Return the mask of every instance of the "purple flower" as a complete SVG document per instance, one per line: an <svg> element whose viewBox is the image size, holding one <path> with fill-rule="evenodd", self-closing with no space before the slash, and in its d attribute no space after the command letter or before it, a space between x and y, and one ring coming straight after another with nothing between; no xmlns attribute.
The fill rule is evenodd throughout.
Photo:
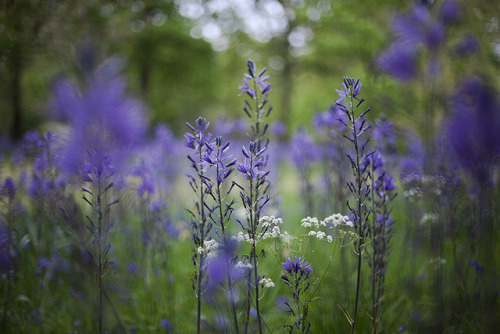
<svg viewBox="0 0 500 334"><path fill-rule="evenodd" d="M429 49L435 49L439 47L444 42L446 35L445 27L441 24L436 22L431 25L427 28L426 35L425 43Z"/></svg>
<svg viewBox="0 0 500 334"><path fill-rule="evenodd" d="M247 267L239 267L235 265L233 260L235 257L237 245L236 240L228 239L219 245L217 253L208 262L206 266L206 271L209 277L208 288L211 292L221 284L226 283L230 274L233 283L245 277L248 269Z"/></svg>
<svg viewBox="0 0 500 334"><path fill-rule="evenodd" d="M388 120L385 116L383 116L375 121L375 126L373 132L373 136L377 143L377 147L385 154L392 153L395 151L396 147L395 148L396 143L395 138L396 140L396 135L394 129L393 123Z"/></svg>
<svg viewBox="0 0 500 334"><path fill-rule="evenodd" d="M298 258L294 255L292 255L294 259L290 258L286 258L286 261L282 263L283 267L284 270L289 274L293 275L295 274L299 274L303 276L307 276L312 273L313 269L312 271L311 265L308 262L304 261L302 257L298 257Z"/></svg>
<svg viewBox="0 0 500 334"><path fill-rule="evenodd" d="M128 273L132 275L137 273L138 269L138 267L136 263L132 262L128 264Z"/></svg>
<svg viewBox="0 0 500 334"><path fill-rule="evenodd" d="M398 43L407 48L414 48L420 44L425 42L426 36L425 27L431 23L430 13L426 7L421 5L415 5L409 13L405 14L400 14L394 18L392 31L396 34Z"/></svg>
<svg viewBox="0 0 500 334"><path fill-rule="evenodd" d="M168 332L172 330L172 327L169 321L165 319L162 319L160 323L160 326L166 329L167 331Z"/></svg>
<svg viewBox="0 0 500 334"><path fill-rule="evenodd" d="M443 23L448 24L450 24L458 22L460 18L460 7L457 1L453 0L446 0L448 1L444 1L440 8L439 15L439 17Z"/></svg>
<svg viewBox="0 0 500 334"><path fill-rule="evenodd" d="M389 49L385 51L379 56L377 61L379 66L383 71L396 78L400 80L410 80L415 78L417 73L416 70L416 56L415 51L401 44L393 44Z"/></svg>
<svg viewBox="0 0 500 334"><path fill-rule="evenodd" d="M10 269L12 265L12 261L10 253L10 248L11 236L10 231L7 226L0 222L0 273Z"/></svg>
<svg viewBox="0 0 500 334"><path fill-rule="evenodd" d="M104 179L108 178L113 175L114 175L115 171L114 167L112 164L111 158L109 154L104 153L100 148L96 150L88 153L88 159L82 166L81 170L82 180L85 182L93 182L95 177L97 178Z"/></svg>
<svg viewBox="0 0 500 334"><path fill-rule="evenodd" d="M287 130L286 125L281 122L277 121L273 123L270 126L272 134L276 135L277 136L285 136L287 132Z"/></svg>
<svg viewBox="0 0 500 334"><path fill-rule="evenodd" d="M146 196L155 194L155 186L153 181L152 178L148 177L143 177L137 189L137 195L140 199L141 198L146 194Z"/></svg>
<svg viewBox="0 0 500 334"><path fill-rule="evenodd" d="M295 167L301 170L306 168L310 165L317 160L319 154L313 138L308 134L304 128L299 128L293 137L291 142L291 146L292 162L294 163Z"/></svg>
<svg viewBox="0 0 500 334"><path fill-rule="evenodd" d="M6 195L11 201L14 199L16 192L16 186L14 180L11 178L7 178L3 183L0 188L0 194L5 196Z"/></svg>
<svg viewBox="0 0 500 334"><path fill-rule="evenodd" d="M478 42L475 36L471 34L467 34L463 39L463 40L458 43L455 49L457 54L461 56L466 56L470 54L474 53L478 50L479 46Z"/></svg>
<svg viewBox="0 0 500 334"><path fill-rule="evenodd" d="M468 265L474 268L477 273L482 274L484 271L484 266L480 265L477 261L468 259L467 263Z"/></svg>
<svg viewBox="0 0 500 334"><path fill-rule="evenodd" d="M491 181L493 168L500 153L500 128L499 101L496 93L482 81L474 78L475 79L468 79L461 83L456 93L451 102L451 106L454 111L453 117L449 120L447 130L449 140L458 162L473 178L479 184L486 185Z"/></svg>
<svg viewBox="0 0 500 334"><path fill-rule="evenodd" d="M70 130L61 151L61 167L67 173L74 173L81 169L82 164L86 157L88 151L100 148L112 155L114 161L118 163L124 161L130 149L142 142L147 128L144 109L143 105L137 101L126 96L125 91L126 86L123 80L114 74L110 75L102 71L92 75L85 90L81 94L76 87L67 81L59 81L54 88L54 107L70 122Z"/></svg>

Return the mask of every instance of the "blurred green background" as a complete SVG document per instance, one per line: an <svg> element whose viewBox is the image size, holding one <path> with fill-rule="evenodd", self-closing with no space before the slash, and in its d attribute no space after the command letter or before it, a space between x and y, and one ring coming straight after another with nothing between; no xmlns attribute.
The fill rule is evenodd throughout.
<svg viewBox="0 0 500 334"><path fill-rule="evenodd" d="M178 136L185 130L184 123L201 115L213 121L220 117L232 119L241 116L242 99L237 88L246 69L246 58L254 60L259 68L268 66L273 88L270 98L275 110L272 120L280 120L292 129L301 124L307 125L315 112L327 109L336 99L335 88L340 88L343 76L360 77L365 98L374 111L371 118L385 113L400 129L423 126L421 117L429 87L418 80L401 84L379 72L375 60L377 55L392 40L391 23L394 13L407 11L415 1L390 0L384 1L365 0L339 1L311 0L210 0L92 1L2 0L0 8L0 137L5 143L20 138L28 129L44 127L50 119L50 100L52 84L59 77L69 77L76 81L82 80L80 56L83 51L93 53L97 64L115 55L123 59L123 72L129 84L130 93L144 101L151 111L151 124L167 121ZM447 97L460 76L479 73L498 87L500 58L499 1L459 1L462 7L460 23L449 29L446 43L451 47L462 34L474 33L480 44L479 51L472 57L458 60L444 52L443 73L434 88L436 96ZM442 105L437 107L439 115L444 115L446 99L441 99ZM436 0L434 14L438 15L437 11L442 2Z"/></svg>

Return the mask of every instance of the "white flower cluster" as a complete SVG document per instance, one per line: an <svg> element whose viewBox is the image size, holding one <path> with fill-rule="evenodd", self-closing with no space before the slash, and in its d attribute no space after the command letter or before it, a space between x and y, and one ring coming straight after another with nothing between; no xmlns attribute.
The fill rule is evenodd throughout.
<svg viewBox="0 0 500 334"><path fill-rule="evenodd" d="M273 216L264 216L259 219L259 224L262 228L267 231L262 234L262 235L257 237L257 242L262 239L263 240L271 238L278 238L283 236L279 226L283 224L283 220L280 218L276 218ZM240 242L245 241L252 244L254 241L249 234L241 231L233 238ZM285 235L287 234L285 231Z"/></svg>
<svg viewBox="0 0 500 334"><path fill-rule="evenodd" d="M341 226L354 227L353 223L349 219L349 217L337 213L325 218L324 220L320 221L315 217L308 217L301 220L301 226L308 228L312 228L314 227L318 229L330 225L330 229L337 228L335 227ZM314 236L320 240L326 239L330 244L333 240L333 237L320 230L316 231L312 230L308 232L308 236ZM343 231L339 233L335 231L335 235L343 237L349 234L357 235L355 233L350 231L349 232Z"/></svg>
<svg viewBox="0 0 500 334"><path fill-rule="evenodd" d="M359 239L359 235L356 233L352 231L348 231L341 229L339 229L334 232L337 238L343 239L346 237L351 238L349 239L355 240Z"/></svg>
<svg viewBox="0 0 500 334"><path fill-rule="evenodd" d="M439 266L440 265L445 265L447 263L446 259L439 257L435 258L433 258L429 260L429 263L434 264Z"/></svg>
<svg viewBox="0 0 500 334"><path fill-rule="evenodd" d="M203 246L204 247L198 247L197 251L198 251L199 254L207 253L213 250L217 250L219 248L219 244L215 239L212 239L204 241Z"/></svg>
<svg viewBox="0 0 500 334"><path fill-rule="evenodd" d="M405 189L404 193L404 197L406 197L410 199L415 199L423 197L423 192L420 186L422 183L422 176L421 176L417 174L410 174L403 178L402 182Z"/></svg>
<svg viewBox="0 0 500 334"><path fill-rule="evenodd" d="M245 241L252 244L254 243L254 239L250 237L250 235L241 231L239 231L237 235L232 238L235 239L239 242L244 241Z"/></svg>
<svg viewBox="0 0 500 334"><path fill-rule="evenodd" d="M334 228L340 225L344 225L349 227L353 227L354 226L352 222L350 220L348 216L342 215L338 213L325 218L324 222L327 224L332 224Z"/></svg>
<svg viewBox="0 0 500 334"><path fill-rule="evenodd" d="M264 227L268 227L273 225L276 226L284 224L281 218L276 218L273 216L264 216L259 219L259 225L261 225L264 229Z"/></svg>
<svg viewBox="0 0 500 334"><path fill-rule="evenodd" d="M250 263L245 263L241 261L240 261L233 267L236 269L241 269L248 270L253 268L252 264Z"/></svg>
<svg viewBox="0 0 500 334"><path fill-rule="evenodd" d="M267 231L263 234L261 238L264 239L273 238L277 238L282 236L280 229L280 225L284 224L281 218L276 218L273 216L264 216L260 218L259 223L262 227L263 229L267 227Z"/></svg>
<svg viewBox="0 0 500 334"><path fill-rule="evenodd" d="M421 224L435 224L439 222L439 215L435 213L425 213L422 217L420 221Z"/></svg>
<svg viewBox="0 0 500 334"><path fill-rule="evenodd" d="M308 228L310 228L314 225L317 228L319 228L320 224L322 224L322 226L326 226L326 225L323 221L320 223L316 217L312 217L308 216L307 218L302 219L301 224L301 226Z"/></svg>
<svg viewBox="0 0 500 334"><path fill-rule="evenodd" d="M261 284L266 288L274 287L275 285L270 278L262 278L259 282L259 284Z"/></svg>

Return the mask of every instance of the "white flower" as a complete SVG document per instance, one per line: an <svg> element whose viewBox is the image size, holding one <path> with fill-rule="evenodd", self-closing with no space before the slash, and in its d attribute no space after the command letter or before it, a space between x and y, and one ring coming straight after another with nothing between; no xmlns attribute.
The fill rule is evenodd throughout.
<svg viewBox="0 0 500 334"><path fill-rule="evenodd" d="M282 225L283 223L283 222L282 218L277 218L273 220L273 224L278 225Z"/></svg>
<svg viewBox="0 0 500 334"><path fill-rule="evenodd" d="M321 231L318 231L316 235L317 238L321 240L322 239L325 237L326 233Z"/></svg>
<svg viewBox="0 0 500 334"><path fill-rule="evenodd" d="M275 285L272 281L271 279L266 278L262 278L259 282L259 284L263 284L264 288L268 288L276 286Z"/></svg>
<svg viewBox="0 0 500 334"><path fill-rule="evenodd" d="M423 224L429 223L433 223L433 224L438 222L439 220L439 215L435 213L425 213L421 219L420 223Z"/></svg>
<svg viewBox="0 0 500 334"><path fill-rule="evenodd" d="M244 233L240 231L239 231L237 235L238 236L234 236L233 239L237 240L239 242L243 241L245 239L244 237Z"/></svg>
<svg viewBox="0 0 500 334"><path fill-rule="evenodd" d="M330 235L329 235L326 237L328 242L331 243L333 240L332 236Z"/></svg>
<svg viewBox="0 0 500 334"><path fill-rule="evenodd" d="M306 217L308 218L303 218L301 221L301 226L305 227L308 228L306 227L311 227L311 220L310 222L311 217Z"/></svg>
<svg viewBox="0 0 500 334"><path fill-rule="evenodd" d="M275 217L273 216L264 216L259 219L259 225L262 225L262 227L268 227L275 219Z"/></svg>
<svg viewBox="0 0 500 334"><path fill-rule="evenodd" d="M308 234L308 236L312 236L316 235L317 232L315 231L310 231Z"/></svg>
<svg viewBox="0 0 500 334"><path fill-rule="evenodd" d="M201 254L205 251L203 247L198 247L197 251L198 251L199 254Z"/></svg>
<svg viewBox="0 0 500 334"><path fill-rule="evenodd" d="M217 249L219 247L219 243L215 240L213 239L211 239L204 242L204 248L207 250L205 251L209 251Z"/></svg>
<svg viewBox="0 0 500 334"><path fill-rule="evenodd" d="M235 269L251 269L253 268L252 264L248 263L244 263L240 261L235 265Z"/></svg>

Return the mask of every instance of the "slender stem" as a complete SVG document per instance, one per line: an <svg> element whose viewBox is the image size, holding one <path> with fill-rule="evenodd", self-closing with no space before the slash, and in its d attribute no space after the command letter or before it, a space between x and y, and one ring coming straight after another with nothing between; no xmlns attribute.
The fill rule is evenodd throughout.
<svg viewBox="0 0 500 334"><path fill-rule="evenodd" d="M198 272L197 293L197 333L200 334L201 330L201 292L202 274L203 254L201 254L200 257L200 261L198 267Z"/></svg>
<svg viewBox="0 0 500 334"><path fill-rule="evenodd" d="M102 236L103 238L102 229L102 223L103 218L102 214L101 201L102 197L101 190L101 176L99 176L98 179L97 209L98 211L98 236L97 240L98 244L98 279L99 301L98 311L99 329L99 333L103 333L103 281L102 277L103 273L102 260L103 260L102 251Z"/></svg>
<svg viewBox="0 0 500 334"><path fill-rule="evenodd" d="M376 280L376 259L377 245L374 243L378 242L377 238L376 227L375 211L376 209L374 193L375 184L374 173L373 158L370 162L371 188L372 223L372 240L373 244L372 265L372 328L373 326L372 333L376 333L377 321L377 309L378 299L375 292Z"/></svg>
<svg viewBox="0 0 500 334"><path fill-rule="evenodd" d="M247 306L245 322L244 333L247 334L248 330L249 318L250 311L251 297L251 272L249 272L247 283Z"/></svg>
<svg viewBox="0 0 500 334"><path fill-rule="evenodd" d="M234 299L231 274L231 270L228 270L227 276L228 278L228 287L230 295L231 303L236 333L239 334L239 330L238 321L235 303ZM220 182L218 181L217 182L217 197L219 209L220 221L223 237L224 243L226 243L225 226L225 216L223 212L222 206L223 202L221 197ZM217 163L217 180L220 178L220 168ZM220 155L220 147L218 147L217 150L218 155ZM227 259L227 263L228 269L230 265L229 259Z"/></svg>
<svg viewBox="0 0 500 334"><path fill-rule="evenodd" d="M200 260L198 264L198 271L197 294L197 333L200 334L201 330L201 289L203 270L202 272L204 258L203 253L200 256ZM205 237L204 232L205 226L204 203L204 191L202 175L203 177L203 171L200 170L200 224L198 227L200 235L200 240L202 248ZM202 145L204 144L199 144L198 150L199 152L199 161L202 162ZM199 137L200 141L204 138L200 131Z"/></svg>
<svg viewBox="0 0 500 334"><path fill-rule="evenodd" d="M350 110L352 119L353 129L353 140L355 149L356 157L356 171L357 193L357 203L358 205L357 210L358 226L357 226L360 239L358 240L357 259L357 279L356 286L355 305L352 325L351 334L355 333L355 328L357 317L358 306L360 287L361 268L362 254L362 247L364 244L364 232L362 208L362 180L360 164L360 154L359 150L357 137L358 137L356 126L356 119L354 113L353 100L353 96L351 91L350 98Z"/></svg>

